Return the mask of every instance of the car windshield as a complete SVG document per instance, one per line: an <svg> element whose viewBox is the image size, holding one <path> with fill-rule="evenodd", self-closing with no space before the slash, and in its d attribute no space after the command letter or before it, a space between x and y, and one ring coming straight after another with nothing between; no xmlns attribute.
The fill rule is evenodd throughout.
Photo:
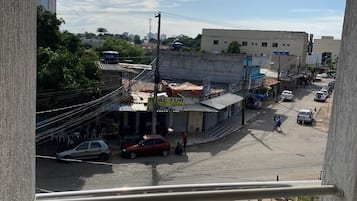
<svg viewBox="0 0 357 201"><path fill-rule="evenodd" d="M249 1L223 1L219 4L215 1L188 0L184 1L95 1L58 0L55 12L49 12L44 8L37 8L37 42L32 49L37 58L29 61L36 63L35 89L36 127L36 154L45 158L36 157L36 188L50 192L143 186L175 185L182 184L259 181L276 180L317 179L322 169L324 153L333 101L333 92L321 88L333 81L331 76L315 82L316 75L337 67L340 40L332 37L320 37L322 28L313 23L322 23L317 20L306 20L306 9L313 10L322 7L305 0L291 7L272 1L262 1L256 5ZM85 155L80 159L75 155L67 155L65 159L77 159L73 162L58 163L59 152L83 143L70 151ZM336 42L330 57L323 58L322 54L332 50L322 50L329 41ZM175 153L175 148L178 143L184 148L182 154ZM17 79L2 83L27 83L27 80ZM296 122L317 119L308 126ZM7 45L3 52L21 47ZM342 7L345 1L335 1ZM164 10L154 15L151 11ZM242 23L234 27L231 22ZM17 35L9 34L15 41ZM171 49L172 43L180 45ZM111 152L100 152L105 148ZM339 17L335 17L340 22L344 21ZM98 142L108 142L106 146ZM333 30L338 26L329 26Z"/></svg>
<svg viewBox="0 0 357 201"><path fill-rule="evenodd" d="M300 115L310 115L311 113L312 112L302 111L304 112L299 112Z"/></svg>

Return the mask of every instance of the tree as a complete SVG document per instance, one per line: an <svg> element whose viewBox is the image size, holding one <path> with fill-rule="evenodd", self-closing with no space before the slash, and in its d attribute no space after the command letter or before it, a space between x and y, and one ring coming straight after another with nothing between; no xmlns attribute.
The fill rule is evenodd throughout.
<svg viewBox="0 0 357 201"><path fill-rule="evenodd" d="M240 44L236 41L234 41L230 43L228 48L227 53L235 54L239 54L240 52Z"/></svg>
<svg viewBox="0 0 357 201"><path fill-rule="evenodd" d="M136 44L140 44L138 45L142 44L142 43L141 39L139 35L134 35L134 43Z"/></svg>
<svg viewBox="0 0 357 201"><path fill-rule="evenodd" d="M85 50L79 36L73 34L66 31L60 33L59 27L63 21L57 19L55 15L40 8L39 6L37 19L38 21L37 34L38 38L37 57L37 88L38 96L43 98L37 100L38 105L38 110L49 109L55 107L60 107L89 101L99 95L100 83L100 70L97 64L98 56L91 51ZM77 93L84 90L85 95ZM47 95L49 93L52 95Z"/></svg>
<svg viewBox="0 0 357 201"><path fill-rule="evenodd" d="M37 11L37 45L40 47L49 47L52 49L57 49L58 47L58 41L60 41L60 36L61 34L59 30L59 26L65 22L61 19L57 19L55 15L45 10L42 6L38 6Z"/></svg>

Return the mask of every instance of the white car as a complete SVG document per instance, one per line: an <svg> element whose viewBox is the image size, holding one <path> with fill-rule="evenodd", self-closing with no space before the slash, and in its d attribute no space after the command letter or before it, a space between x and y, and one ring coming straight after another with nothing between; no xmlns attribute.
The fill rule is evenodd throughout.
<svg viewBox="0 0 357 201"><path fill-rule="evenodd" d="M294 96L292 92L293 91L287 90L283 90L282 94L281 95L281 100L284 101L292 101Z"/></svg>
<svg viewBox="0 0 357 201"><path fill-rule="evenodd" d="M303 122L303 124L307 123L312 124L313 122L313 112L309 109L303 109L299 110L299 111L297 115L297 122L298 124L302 124Z"/></svg>
<svg viewBox="0 0 357 201"><path fill-rule="evenodd" d="M315 94L314 101L316 101L325 102L327 98L326 93L322 91L317 91Z"/></svg>
<svg viewBox="0 0 357 201"><path fill-rule="evenodd" d="M320 89L320 92L323 92L325 94L326 98L328 98L330 94L329 90L325 88Z"/></svg>

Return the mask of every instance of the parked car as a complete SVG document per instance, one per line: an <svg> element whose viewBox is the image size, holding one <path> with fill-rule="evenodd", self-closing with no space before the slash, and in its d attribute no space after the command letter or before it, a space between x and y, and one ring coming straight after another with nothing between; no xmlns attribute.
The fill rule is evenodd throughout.
<svg viewBox="0 0 357 201"><path fill-rule="evenodd" d="M314 100L314 101L325 102L327 98L326 94L324 93L326 92L318 91L315 93Z"/></svg>
<svg viewBox="0 0 357 201"><path fill-rule="evenodd" d="M298 124L302 124L303 122L303 124L307 123L312 124L313 122L313 112L309 109L300 109L297 115L297 122Z"/></svg>
<svg viewBox="0 0 357 201"><path fill-rule="evenodd" d="M137 157L138 156L151 155L160 154L163 156L168 156L170 152L170 144L164 137L160 135L156 135L152 134L153 135L147 135L143 136L143 140L140 142L134 145L124 148L122 148L121 153L123 157L127 157L133 159Z"/></svg>
<svg viewBox="0 0 357 201"><path fill-rule="evenodd" d="M320 92L323 92L325 94L326 98L328 98L330 94L330 90L328 88L324 87L320 89Z"/></svg>
<svg viewBox="0 0 357 201"><path fill-rule="evenodd" d="M82 142L78 145L71 149L64 151L56 153L56 158L60 160L65 159L97 159L106 160L110 158L111 154L111 150L109 145L101 139L91 139Z"/></svg>
<svg viewBox="0 0 357 201"><path fill-rule="evenodd" d="M319 74L316 75L322 78L328 78L328 74L326 73L321 73Z"/></svg>
<svg viewBox="0 0 357 201"><path fill-rule="evenodd" d="M125 135L121 137L120 142L120 147L121 151L123 149L139 143L139 142L143 140L143 137L142 136L134 135Z"/></svg>
<svg viewBox="0 0 357 201"><path fill-rule="evenodd" d="M283 90L281 94L281 100L284 101L292 101L294 96L292 92L293 91L287 90Z"/></svg>
<svg viewBox="0 0 357 201"><path fill-rule="evenodd" d="M336 80L333 80L329 82L328 85L332 90L333 90L335 86Z"/></svg>

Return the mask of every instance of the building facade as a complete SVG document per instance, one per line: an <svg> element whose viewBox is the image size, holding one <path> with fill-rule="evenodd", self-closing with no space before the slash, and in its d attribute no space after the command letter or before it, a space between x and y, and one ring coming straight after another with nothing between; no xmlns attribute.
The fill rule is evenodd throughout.
<svg viewBox="0 0 357 201"><path fill-rule="evenodd" d="M327 52L331 53L331 58L333 59L337 59L335 58L339 57L340 52L341 40L337 39L333 39L335 38L332 36L322 36L321 39L314 39L313 49L313 53L314 52L320 53Z"/></svg>
<svg viewBox="0 0 357 201"><path fill-rule="evenodd" d="M41 5L42 6L48 11L52 13L56 13L56 0L37 0L37 5Z"/></svg>
<svg viewBox="0 0 357 201"><path fill-rule="evenodd" d="M207 52L216 53L218 54L227 50L231 42L236 41L241 45L240 49L241 53L245 53L249 55L256 56L264 56L271 57L277 51L284 51L289 55L293 55L301 66L305 65L306 54L307 50L308 34L305 32L277 31L246 30L236 30L214 29L203 29L202 33L201 46L201 50ZM272 58L273 63L279 63Z"/></svg>

